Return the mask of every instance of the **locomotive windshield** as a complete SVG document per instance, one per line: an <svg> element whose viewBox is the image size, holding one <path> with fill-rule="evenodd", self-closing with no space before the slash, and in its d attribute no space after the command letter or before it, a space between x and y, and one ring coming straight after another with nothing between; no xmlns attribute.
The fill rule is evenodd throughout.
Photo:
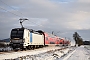
<svg viewBox="0 0 90 60"><path fill-rule="evenodd" d="M12 29L11 34L11 39L16 38L24 39L23 38L24 29Z"/></svg>

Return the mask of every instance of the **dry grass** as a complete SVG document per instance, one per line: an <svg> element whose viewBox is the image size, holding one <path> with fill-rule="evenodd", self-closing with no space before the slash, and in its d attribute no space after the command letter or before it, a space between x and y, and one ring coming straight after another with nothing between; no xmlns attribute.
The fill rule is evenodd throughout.
<svg viewBox="0 0 90 60"><path fill-rule="evenodd" d="M9 45L5 43L7 42L0 42L0 48L3 47L7 47Z"/></svg>

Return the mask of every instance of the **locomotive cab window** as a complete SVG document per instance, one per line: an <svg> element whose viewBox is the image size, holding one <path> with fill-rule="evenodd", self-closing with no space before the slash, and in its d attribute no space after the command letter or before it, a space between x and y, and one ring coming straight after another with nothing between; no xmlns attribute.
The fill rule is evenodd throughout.
<svg viewBox="0 0 90 60"><path fill-rule="evenodd" d="M23 39L23 35L24 29L12 29L11 34L11 39L16 38L18 38Z"/></svg>

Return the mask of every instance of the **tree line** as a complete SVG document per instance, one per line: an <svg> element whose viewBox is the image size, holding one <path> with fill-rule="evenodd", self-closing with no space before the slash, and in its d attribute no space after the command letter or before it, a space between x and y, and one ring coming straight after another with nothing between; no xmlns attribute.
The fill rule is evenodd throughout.
<svg viewBox="0 0 90 60"><path fill-rule="evenodd" d="M75 46L78 45L78 46L83 45L83 40L80 35L76 32L73 34L73 38L75 41Z"/></svg>

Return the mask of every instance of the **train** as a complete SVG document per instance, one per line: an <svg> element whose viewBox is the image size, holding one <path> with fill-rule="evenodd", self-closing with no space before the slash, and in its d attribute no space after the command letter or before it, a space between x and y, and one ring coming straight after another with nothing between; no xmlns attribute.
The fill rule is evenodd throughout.
<svg viewBox="0 0 90 60"><path fill-rule="evenodd" d="M70 43L70 41L68 41L59 37L52 34L50 34L41 30L38 30L36 31L32 29L22 28L15 28L11 30L10 37L10 46L14 49L15 49L19 48L23 50L24 49L32 49L41 47L45 46L54 45L61 45L59 44L64 45L66 45L64 44L69 45Z"/></svg>
<svg viewBox="0 0 90 60"><path fill-rule="evenodd" d="M45 36L45 43L46 45L50 45L54 44L55 45L66 46L70 46L70 41L63 38L59 37L55 35L44 32Z"/></svg>

